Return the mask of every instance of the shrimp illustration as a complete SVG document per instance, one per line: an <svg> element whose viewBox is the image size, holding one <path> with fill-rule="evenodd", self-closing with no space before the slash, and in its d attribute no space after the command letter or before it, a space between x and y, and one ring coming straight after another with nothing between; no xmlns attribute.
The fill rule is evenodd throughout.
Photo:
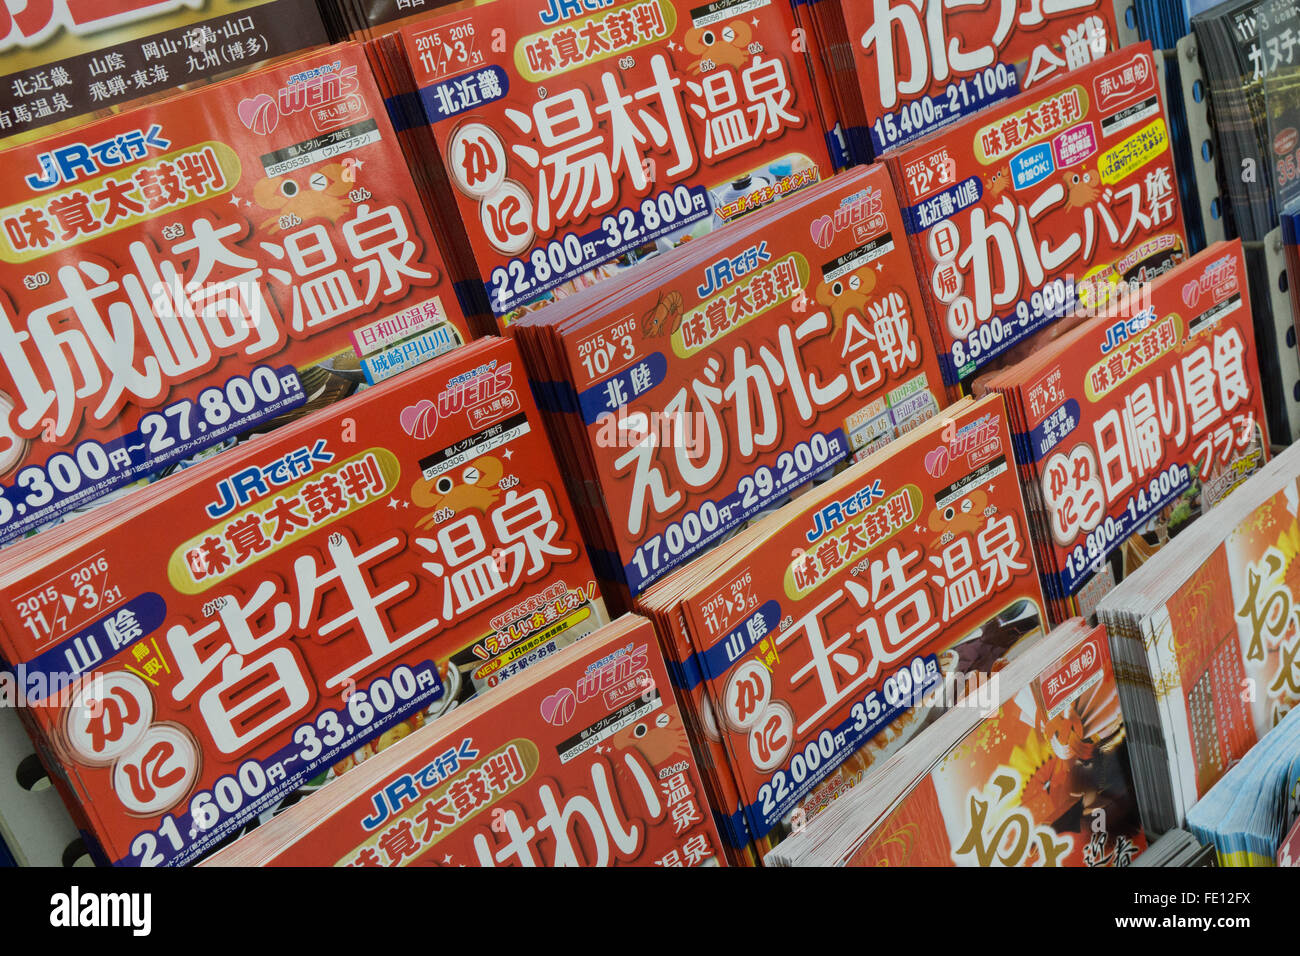
<svg viewBox="0 0 1300 956"><path fill-rule="evenodd" d="M683 299L681 294L675 290L661 291L655 305L641 318L641 330L644 337L649 338L667 337L676 332L681 325Z"/></svg>
<svg viewBox="0 0 1300 956"><path fill-rule="evenodd" d="M424 529L432 525L436 511L447 509L456 512L471 508L484 512L500 498L499 483L504 474L504 465L494 456L482 456L468 463L459 473L459 484L452 473L444 473L432 479L420 479L412 486L411 499L414 504L429 511L415 523L419 529Z"/></svg>
<svg viewBox="0 0 1300 956"><path fill-rule="evenodd" d="M751 24L742 20L736 20L720 26L697 27L687 31L683 41L687 51L701 58L688 67L695 73L701 73L704 61L710 61L716 66L729 66L740 69L749 59L749 48L753 36Z"/></svg>
<svg viewBox="0 0 1300 956"><path fill-rule="evenodd" d="M282 216L293 215L305 222L314 219L323 218L335 222L345 214L349 207L347 197L351 186L343 179L343 164L333 163L311 172L264 178L254 186L254 201L263 209L271 213L260 228L274 232L279 230L279 221Z"/></svg>
<svg viewBox="0 0 1300 956"><path fill-rule="evenodd" d="M1075 209L1082 208L1097 199L1100 194L1099 175L1094 171L1085 169L1078 172L1063 175L1063 181L1067 191L1067 209Z"/></svg>

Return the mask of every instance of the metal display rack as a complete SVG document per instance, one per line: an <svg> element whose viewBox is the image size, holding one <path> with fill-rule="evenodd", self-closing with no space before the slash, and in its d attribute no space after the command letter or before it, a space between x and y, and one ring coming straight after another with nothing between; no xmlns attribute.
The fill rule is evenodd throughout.
<svg viewBox="0 0 1300 956"><path fill-rule="evenodd" d="M0 835L17 865L25 866L91 865L83 843L57 792L50 784L33 750L32 744L15 710L8 707L0 707Z"/></svg>

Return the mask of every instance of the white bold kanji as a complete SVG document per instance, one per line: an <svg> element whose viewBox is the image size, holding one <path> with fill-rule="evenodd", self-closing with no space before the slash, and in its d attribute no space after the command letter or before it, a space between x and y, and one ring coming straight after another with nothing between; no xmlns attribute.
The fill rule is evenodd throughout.
<svg viewBox="0 0 1300 956"><path fill-rule="evenodd" d="M515 489L508 490L502 503L493 510L491 518L493 527L504 552L511 573L506 587L512 587L525 575L532 578L542 574L550 564L570 560L576 553L576 548L556 541L562 531L545 489L537 488L521 496Z"/></svg>
<svg viewBox="0 0 1300 956"><path fill-rule="evenodd" d="M1213 361L1223 412L1230 413L1241 403L1248 402L1250 397L1250 385L1245 369L1245 347L1237 327L1230 327L1214 337Z"/></svg>
<svg viewBox="0 0 1300 956"><path fill-rule="evenodd" d="M194 630L184 624L173 625L164 636L180 679L171 688L172 697L179 702L187 701L228 656L253 657L288 635L292 622L292 610L288 602L281 600L268 607L272 599L279 597L279 590L273 581L261 581L245 603L232 594L221 596L215 603L218 611L209 622Z"/></svg>
<svg viewBox="0 0 1300 956"><path fill-rule="evenodd" d="M293 721L310 707L312 695L299 654L291 644L283 644L250 661L237 654L223 657L220 680L205 691L199 698L199 710L215 744L222 753L233 754L252 746Z"/></svg>
<svg viewBox="0 0 1300 956"><path fill-rule="evenodd" d="M368 305L378 299L387 300L405 292L410 286L420 284L433 278L432 274L411 264L419 252L410 234L407 221L399 207L391 205L372 210L364 203L357 207L355 215L344 223L342 231L347 249L356 262L352 270L365 281L364 303Z"/></svg>
<svg viewBox="0 0 1300 956"><path fill-rule="evenodd" d="M214 620L194 630L182 623L169 628L165 638L180 678L170 691L175 701L184 702L201 689L198 708L215 745L225 754L238 753L290 723L309 707L312 697L301 656L286 638L294 621L289 601L279 600L281 589L272 581L262 581L246 602L231 594L221 596ZM208 680L217 673L217 681Z"/></svg>
<svg viewBox="0 0 1300 956"><path fill-rule="evenodd" d="M987 594L1007 586L1016 574L1030 569L1030 565L1021 558L1024 547L1012 514L1002 514L990 518L983 529L977 535L977 547L983 569L988 573Z"/></svg>
<svg viewBox="0 0 1300 956"><path fill-rule="evenodd" d="M330 534L328 569L320 563L314 553L303 554L293 563L298 592L298 629L306 633L308 628L322 640L337 640L348 634L359 634L364 644L365 656L325 680L325 687L329 689L340 687L389 659L403 648L422 640L439 626L439 618L433 617L404 634L396 635L384 609L413 590L413 582L402 578L377 593L372 567L398 552L403 544L402 536L395 535L358 554L349 535L341 531ZM318 619L325 595L335 591L345 606L331 619L324 621Z"/></svg>
<svg viewBox="0 0 1300 956"><path fill-rule="evenodd" d="M143 635L143 630L135 614L128 608L124 608L104 619L104 628L115 651L119 650L126 646Z"/></svg>
<svg viewBox="0 0 1300 956"><path fill-rule="evenodd" d="M748 110L754 115L754 138L771 138L779 135L785 126L799 126L802 122L801 118L787 109L794 98L782 60L775 58L766 61L757 55L753 62L745 68L741 75Z"/></svg>
<svg viewBox="0 0 1300 956"><path fill-rule="evenodd" d="M690 82L689 87L699 100L690 104L690 110L705 122L705 140L703 154L706 159L713 159L748 147L757 137L736 88L735 76L731 71L723 69L707 74L698 82Z"/></svg>
<svg viewBox="0 0 1300 956"><path fill-rule="evenodd" d="M674 179L694 168L697 162L677 90L684 81L673 75L663 54L650 56L652 84L634 92L622 92L616 73L603 73L600 86L603 97L593 108L590 95L585 87L554 93L534 104L530 112L508 109L505 117L521 133L534 139L511 144L511 152L539 175L533 221L537 233L544 235L569 222L579 221L610 208L617 197L613 180L626 177L638 194L650 185L644 162L650 150L671 152L671 161L663 174L666 179Z"/></svg>
<svg viewBox="0 0 1300 956"><path fill-rule="evenodd" d="M510 109L506 115L524 132L535 130L542 152L519 143L511 148L524 162L539 169L539 180L535 223L538 233L547 234L556 226L610 206L615 196L613 181L613 158L606 144L606 134L597 128L589 97L583 90L575 88L540 99L533 105L531 118Z"/></svg>
<svg viewBox="0 0 1300 956"><path fill-rule="evenodd" d="M955 538L946 545L938 558L943 571L944 603L942 617L944 621L954 620L981 600L985 596L984 587L979 568L976 563L970 537L962 535Z"/></svg>
<svg viewBox="0 0 1300 956"><path fill-rule="evenodd" d="M418 538L415 543L440 562L426 562L422 565L434 578L443 580L442 616L450 622L510 590L510 584L505 575L502 561L492 551L483 530L481 516L472 509L439 526L434 539Z"/></svg>
<svg viewBox="0 0 1300 956"><path fill-rule="evenodd" d="M1158 225L1169 221L1174 217L1176 198L1170 168L1166 166L1160 166L1147 173L1144 179L1145 196L1147 212L1152 225Z"/></svg>
<svg viewBox="0 0 1300 956"><path fill-rule="evenodd" d="M1187 406L1191 421L1191 429L1193 436L1199 435L1216 422L1222 414L1215 387L1217 382L1215 363L1209 347L1202 345L1184 357L1181 363Z"/></svg>
<svg viewBox="0 0 1300 956"><path fill-rule="evenodd" d="M868 328L866 320L855 310L850 310L846 316L844 342L840 358L847 360L854 390L859 394L868 392L883 381L884 374L880 366L879 358L874 348L875 337Z"/></svg>
<svg viewBox="0 0 1300 956"><path fill-rule="evenodd" d="M912 330L906 299L898 291L891 291L883 297L868 304L868 312L872 321L876 347L881 359L895 376L905 369L918 363L920 359L919 343Z"/></svg>
<svg viewBox="0 0 1300 956"><path fill-rule="evenodd" d="M1125 397L1124 416L1124 426L1133 464L1140 478L1157 469L1163 460L1163 443L1158 412L1151 384L1147 382L1137 386Z"/></svg>

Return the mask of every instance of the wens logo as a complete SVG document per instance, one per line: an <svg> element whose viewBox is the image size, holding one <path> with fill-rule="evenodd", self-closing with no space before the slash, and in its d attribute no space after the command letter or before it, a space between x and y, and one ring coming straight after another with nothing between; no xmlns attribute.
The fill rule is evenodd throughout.
<svg viewBox="0 0 1300 956"><path fill-rule="evenodd" d="M498 364L496 359L487 364L453 377L435 400L423 399L403 409L399 421L405 433L419 440L430 439L440 420L445 420L462 411L470 412L512 389L512 363ZM516 407L511 400L509 407Z"/></svg>
<svg viewBox="0 0 1300 956"><path fill-rule="evenodd" d="M540 705L541 717L553 726L562 726L572 719L579 704L594 697L603 696L605 706L611 710L625 701L651 691L653 687L653 678L648 669L648 648L644 645L629 645L588 666L587 671L572 689L564 686L543 700Z"/></svg>
<svg viewBox="0 0 1300 956"><path fill-rule="evenodd" d="M968 466L975 467L979 462L972 459L987 457L996 451L999 445L998 436L1000 419L994 416L985 416L979 420L964 426L959 431L951 419L946 423L941 435L944 444L934 447L924 456L924 467L933 478L941 478L946 472L951 462L965 456L969 456Z"/></svg>
<svg viewBox="0 0 1300 956"><path fill-rule="evenodd" d="M161 125L153 124L147 129L138 129L111 137L93 144L73 143L39 154L40 172L25 176L27 185L35 191L44 191L60 185L96 176L105 170L127 165L146 158L152 149L162 154L170 148L170 141L161 137Z"/></svg>
<svg viewBox="0 0 1300 956"><path fill-rule="evenodd" d="M1196 308L1202 297L1211 295L1216 301L1235 291L1236 261L1233 256L1224 256L1207 265L1199 277L1185 282L1182 291L1182 298L1187 308Z"/></svg>
<svg viewBox="0 0 1300 956"><path fill-rule="evenodd" d="M855 196L846 198L833 214L822 216L811 224L810 231L814 242L822 249L828 248L840 232L850 228L861 228L869 233L879 231L884 225L881 189L870 188Z"/></svg>
<svg viewBox="0 0 1300 956"><path fill-rule="evenodd" d="M277 91L274 97L266 93L243 99L237 107L237 114L242 124L251 131L260 135L269 134L277 128L282 118L331 103L360 89L356 66L341 67L338 62L292 76L286 86Z"/></svg>

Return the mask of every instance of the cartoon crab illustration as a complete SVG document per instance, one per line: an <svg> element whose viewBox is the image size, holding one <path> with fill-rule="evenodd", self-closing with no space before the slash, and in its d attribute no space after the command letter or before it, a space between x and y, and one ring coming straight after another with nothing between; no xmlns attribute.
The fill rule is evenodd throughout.
<svg viewBox="0 0 1300 956"><path fill-rule="evenodd" d="M984 180L987 191L994 197L1001 195L1006 190L1010 183L1010 177L1008 168L1004 165L993 170L989 176Z"/></svg>
<svg viewBox="0 0 1300 956"><path fill-rule="evenodd" d="M609 747L616 754L634 748L653 766L659 767L690 759L691 750L685 727L681 720L675 720L661 728L655 728L650 720L636 722L619 731L610 738Z"/></svg>
<svg viewBox="0 0 1300 956"><path fill-rule="evenodd" d="M1077 172L1067 173L1062 177L1067 193L1066 209L1079 209L1096 200L1100 194L1100 182L1098 174L1093 170L1083 169Z"/></svg>
<svg viewBox="0 0 1300 956"><path fill-rule="evenodd" d="M824 280L820 283L815 291L814 296L817 302L831 311L833 318L832 335L837 335L844 324L848 313L863 314L866 304L876 287L877 281L876 271L869 265L832 281Z"/></svg>
<svg viewBox="0 0 1300 956"><path fill-rule="evenodd" d="M675 333L681 324L683 299L681 294L675 290L661 290L656 302L642 317L640 325L643 336L647 338L667 337Z"/></svg>
<svg viewBox="0 0 1300 956"><path fill-rule="evenodd" d="M987 494L982 489L975 489L961 500L930 512L927 523L931 531L942 534L945 530L955 535L967 533L976 534L983 528L984 510L988 502Z"/></svg>
<svg viewBox="0 0 1300 956"><path fill-rule="evenodd" d="M304 221L321 218L336 222L349 208L347 197L351 187L344 179L343 164L333 163L312 171L301 171L295 174L263 178L254 186L253 197L258 206L271 213L260 228L278 232L280 217L292 215Z"/></svg>
<svg viewBox="0 0 1300 956"><path fill-rule="evenodd" d="M700 58L689 66L692 72L699 74L705 60L710 61L716 66L743 67L749 58L749 45L752 40L752 27L747 21L735 20L723 25L714 25L694 28L685 33L684 42L687 51Z"/></svg>
<svg viewBox="0 0 1300 956"><path fill-rule="evenodd" d="M429 511L415 523L418 528L425 529L433 523L435 512L446 509L456 512L470 508L484 512L500 498L499 483L504 474L504 465L494 456L481 456L468 464L459 472L459 483L451 472L441 474L432 479L421 478L412 485L411 500L416 505Z"/></svg>

